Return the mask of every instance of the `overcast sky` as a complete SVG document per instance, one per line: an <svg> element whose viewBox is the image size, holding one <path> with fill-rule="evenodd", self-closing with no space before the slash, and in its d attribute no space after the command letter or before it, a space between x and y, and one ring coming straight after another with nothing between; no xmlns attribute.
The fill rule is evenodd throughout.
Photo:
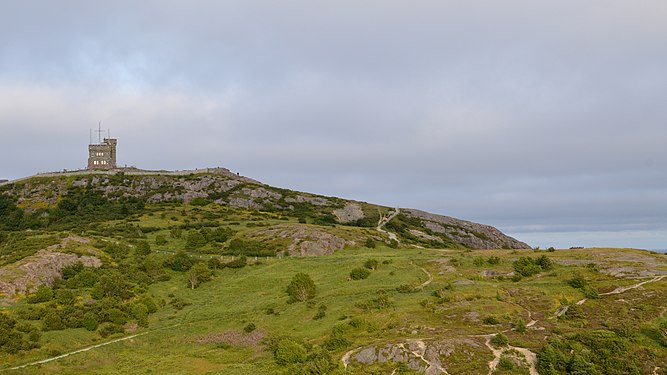
<svg viewBox="0 0 667 375"><path fill-rule="evenodd" d="M625 246L667 249L667 4L664 0L456 1L385 0L285 1L64 1L0 0L0 178L18 178L39 172L85 167L90 128L101 122L119 140L118 162L148 169L185 169L220 165L271 185L401 207L411 207L493 225L534 246Z"/></svg>

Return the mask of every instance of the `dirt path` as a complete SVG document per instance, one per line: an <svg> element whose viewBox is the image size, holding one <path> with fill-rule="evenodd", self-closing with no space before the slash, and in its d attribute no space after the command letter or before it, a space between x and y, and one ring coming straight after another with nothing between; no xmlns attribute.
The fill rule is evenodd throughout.
<svg viewBox="0 0 667 375"><path fill-rule="evenodd" d="M112 344L118 342L128 340L149 333L148 331L141 333L125 337L109 341L104 343L98 344L81 349L60 355L55 357L49 358L42 360L29 363L11 368L4 369L0 370L1 371L16 370L32 366L40 365L46 363L67 357L76 354Z"/></svg>
<svg viewBox="0 0 667 375"><path fill-rule="evenodd" d="M417 289L422 289L429 285L433 280L433 277L425 268L421 267L419 268L426 274L428 278L427 281L426 281L417 287Z"/></svg>
<svg viewBox="0 0 667 375"><path fill-rule="evenodd" d="M383 228L386 224L400 213L400 209L395 207L395 211L388 217L384 221L384 217L381 217L376 229L380 232L387 234L390 239L390 240L394 240L398 242L400 242L396 234L385 230Z"/></svg>
<svg viewBox="0 0 667 375"><path fill-rule="evenodd" d="M536 354L526 348L516 347L509 345L507 347L498 349L494 348L490 343L494 335L485 335L486 338L485 345L491 350L494 355L494 359L488 363L489 369L488 375L492 375L495 370L496 370L501 358L502 354L507 351L514 350L522 354L525 358L526 362L529 366L529 371L530 375L539 375L536 369L536 365L537 361Z"/></svg>
<svg viewBox="0 0 667 375"><path fill-rule="evenodd" d="M426 345L423 341L417 340L412 342L416 343L420 351L410 351L409 349L405 348L404 344L400 344L399 346L412 354L423 361L427 364L426 372L428 373L430 368L431 369L438 371L443 374L450 375L441 365L440 363L434 363L428 360L424 356L426 349Z"/></svg>
<svg viewBox="0 0 667 375"><path fill-rule="evenodd" d="M360 350L363 347L359 347L345 353L341 359L342 363L343 361L344 369L346 370L348 366L350 361L351 355Z"/></svg>
<svg viewBox="0 0 667 375"><path fill-rule="evenodd" d="M662 276L657 276L649 280L644 281L630 286L624 287L619 287L610 292L600 293L599 296L604 296L611 295L620 294L633 289L636 289L646 284L660 281L667 277L667 275L660 275ZM550 319L558 318L567 312L570 306L563 306L557 310L554 316L549 318ZM574 303L579 306L583 305L588 300L585 298Z"/></svg>

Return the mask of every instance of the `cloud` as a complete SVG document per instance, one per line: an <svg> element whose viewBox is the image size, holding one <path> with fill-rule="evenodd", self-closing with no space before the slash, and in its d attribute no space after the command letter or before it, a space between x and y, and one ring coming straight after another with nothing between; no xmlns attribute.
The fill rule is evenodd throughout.
<svg viewBox="0 0 667 375"><path fill-rule="evenodd" d="M318 2L218 1L157 1L98 3L71 1L5 3L0 10L0 177L18 177L46 170L74 169L85 164L88 129L100 122L119 138L119 162L146 168L177 169L222 165L274 185L394 205L410 206L497 225L517 233L603 231L667 231L667 178L661 171L667 169L665 98L667 94L667 49L663 48L667 33L667 5L657 0L633 4L622 1L559 2L417 1Z"/></svg>

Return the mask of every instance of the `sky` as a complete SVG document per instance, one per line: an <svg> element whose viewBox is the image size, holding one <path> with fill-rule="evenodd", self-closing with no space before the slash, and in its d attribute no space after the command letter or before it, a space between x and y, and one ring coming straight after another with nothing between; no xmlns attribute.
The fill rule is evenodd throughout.
<svg viewBox="0 0 667 375"><path fill-rule="evenodd" d="M0 179L18 178L41 172L85 167L90 132L100 122L118 141L118 163L149 169L185 169L222 166L274 186L395 206L410 207L492 225L536 247L604 246L667 249L667 4L664 0L458 1L439 0L233 1L216 0L68 1L0 0Z"/></svg>

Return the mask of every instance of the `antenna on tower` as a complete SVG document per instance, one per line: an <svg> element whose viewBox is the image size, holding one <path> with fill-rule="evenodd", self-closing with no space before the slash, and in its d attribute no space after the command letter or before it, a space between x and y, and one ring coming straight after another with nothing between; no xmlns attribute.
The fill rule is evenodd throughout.
<svg viewBox="0 0 667 375"><path fill-rule="evenodd" d="M89 144L93 145L92 144L92 128L89 128Z"/></svg>

